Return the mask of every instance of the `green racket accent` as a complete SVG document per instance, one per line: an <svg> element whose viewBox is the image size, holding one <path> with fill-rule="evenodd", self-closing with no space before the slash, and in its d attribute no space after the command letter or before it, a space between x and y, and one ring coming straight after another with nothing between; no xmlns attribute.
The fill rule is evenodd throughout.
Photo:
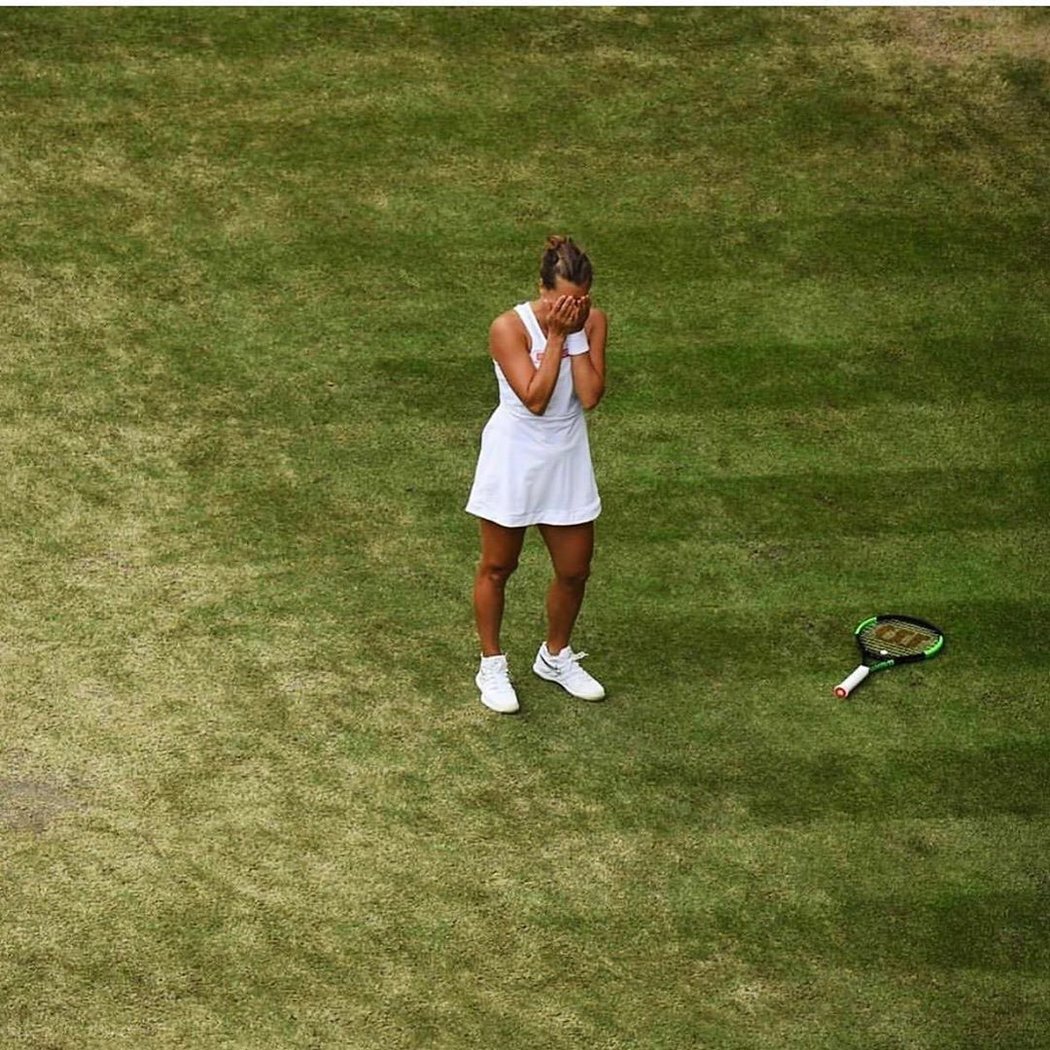
<svg viewBox="0 0 1050 1050"><path fill-rule="evenodd" d="M895 614L886 614L867 618L856 627L854 634L863 661L835 690L835 694L841 698L845 697L871 673L903 664L931 658L941 650L944 644L944 633L933 624L917 618Z"/></svg>

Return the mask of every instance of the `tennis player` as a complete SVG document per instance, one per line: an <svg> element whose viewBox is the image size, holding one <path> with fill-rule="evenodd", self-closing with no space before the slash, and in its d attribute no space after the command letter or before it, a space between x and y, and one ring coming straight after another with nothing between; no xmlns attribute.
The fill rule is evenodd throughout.
<svg viewBox="0 0 1050 1050"><path fill-rule="evenodd" d="M583 600L594 548L594 522L601 510L590 454L584 411L597 406L604 392L607 317L591 305L592 262L569 237L549 237L541 259L538 298L518 305L497 317L490 327L489 349L494 365L500 401L483 430L479 458L466 510L480 519L481 555L474 584L474 607L482 657L476 679L483 705L502 714L520 710L500 640L506 583L517 566L527 527L537 526L549 552L555 573L546 600L547 635L535 658L533 671L583 700L603 700L605 689L578 663L584 655L571 649L570 637Z"/></svg>

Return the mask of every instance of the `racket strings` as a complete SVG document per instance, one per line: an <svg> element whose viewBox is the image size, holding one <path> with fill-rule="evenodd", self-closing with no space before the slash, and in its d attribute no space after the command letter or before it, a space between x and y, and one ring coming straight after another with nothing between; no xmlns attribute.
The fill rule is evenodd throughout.
<svg viewBox="0 0 1050 1050"><path fill-rule="evenodd" d="M923 654L937 641L937 635L924 626L904 620L892 619L883 619L861 632L860 641L865 650L874 655L887 655L893 657L913 656Z"/></svg>

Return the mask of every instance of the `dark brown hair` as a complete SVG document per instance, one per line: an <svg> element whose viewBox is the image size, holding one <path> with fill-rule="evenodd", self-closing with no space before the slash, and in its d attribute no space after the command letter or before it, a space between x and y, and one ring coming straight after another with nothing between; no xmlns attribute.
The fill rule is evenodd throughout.
<svg viewBox="0 0 1050 1050"><path fill-rule="evenodd" d="M557 277L561 277L571 283L579 285L589 285L593 279L593 269L587 254L568 237L553 235L548 237L540 268L540 277L544 288L553 290Z"/></svg>

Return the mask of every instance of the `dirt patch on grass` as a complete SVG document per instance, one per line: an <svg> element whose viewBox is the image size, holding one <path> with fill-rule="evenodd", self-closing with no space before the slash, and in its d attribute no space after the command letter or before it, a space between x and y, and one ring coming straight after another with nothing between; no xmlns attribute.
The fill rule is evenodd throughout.
<svg viewBox="0 0 1050 1050"><path fill-rule="evenodd" d="M12 778L0 777L0 827L12 830L22 830L40 833L47 829L58 816L76 807L76 801L62 788L42 780L17 777Z"/></svg>
<svg viewBox="0 0 1050 1050"><path fill-rule="evenodd" d="M29 751L16 747L0 752L0 831L24 831L41 834L66 814L83 808L83 802L78 796L80 788L75 780L50 767L46 761L31 755Z"/></svg>
<svg viewBox="0 0 1050 1050"><path fill-rule="evenodd" d="M910 47L917 56L934 63L949 65L960 64L997 55L1046 60L1050 59L1050 19L1043 13L1021 8L922 8L906 7L882 11L879 16L885 18L894 26L905 45Z"/></svg>

